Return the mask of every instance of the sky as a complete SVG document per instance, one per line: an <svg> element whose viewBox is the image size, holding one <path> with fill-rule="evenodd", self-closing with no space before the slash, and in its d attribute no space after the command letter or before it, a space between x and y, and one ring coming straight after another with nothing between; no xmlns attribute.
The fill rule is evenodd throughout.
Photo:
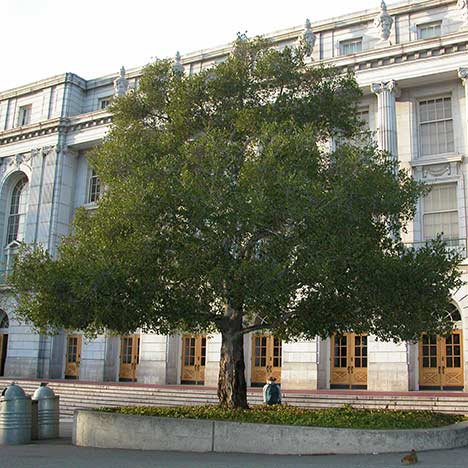
<svg viewBox="0 0 468 468"><path fill-rule="evenodd" d="M117 72L123 64L128 69L146 64L155 58L173 57L178 49L183 54L223 45L234 40L238 31L253 36L302 25L308 17L312 22L363 10L377 8L381 0L232 0L228 2L209 0L77 0L0 0L0 92L9 89L66 72L74 72L86 80Z"/></svg>

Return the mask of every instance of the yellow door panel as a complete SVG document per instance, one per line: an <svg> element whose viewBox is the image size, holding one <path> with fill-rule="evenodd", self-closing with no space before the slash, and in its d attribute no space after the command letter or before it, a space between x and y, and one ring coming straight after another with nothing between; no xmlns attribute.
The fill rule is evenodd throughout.
<svg viewBox="0 0 468 468"><path fill-rule="evenodd" d="M280 340L272 335L266 334L254 334L252 337L251 386L261 386L265 385L267 378L271 376L275 377L277 383L281 383L282 351L282 344Z"/></svg>
<svg viewBox="0 0 468 468"><path fill-rule="evenodd" d="M140 336L136 334L136 335L121 336L120 366L119 380L135 382L137 379L137 372L139 361L140 340Z"/></svg>
<svg viewBox="0 0 468 468"><path fill-rule="evenodd" d="M203 385L205 378L206 354L206 336L202 335L184 335L182 338L182 355L181 378L181 383L184 384Z"/></svg>
<svg viewBox="0 0 468 468"><path fill-rule="evenodd" d="M359 335L352 333L348 333L343 335L334 335L331 339L331 354L330 377L330 384L331 388L338 388L347 389L351 388L358 389L367 389L367 374L368 360L367 335Z"/></svg>
<svg viewBox="0 0 468 468"><path fill-rule="evenodd" d="M82 339L81 335L68 335L66 341L66 352L65 375L65 379L79 379L79 370L81 358Z"/></svg>

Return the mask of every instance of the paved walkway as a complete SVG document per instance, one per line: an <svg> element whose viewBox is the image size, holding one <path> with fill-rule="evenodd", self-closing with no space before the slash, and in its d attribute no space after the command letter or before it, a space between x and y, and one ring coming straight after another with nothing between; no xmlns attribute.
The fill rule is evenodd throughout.
<svg viewBox="0 0 468 468"><path fill-rule="evenodd" d="M83 448L73 446L69 437L71 433L71 423L63 423L61 427L62 439L46 442L42 441L20 446L1 446L0 451L0 468L103 468L215 468L293 468L300 467L329 468L402 468L400 460L403 454L364 455L294 456L276 456L233 454L198 454L190 453ZM419 453L419 463L414 467L429 468L468 468L468 447L461 449L425 452Z"/></svg>

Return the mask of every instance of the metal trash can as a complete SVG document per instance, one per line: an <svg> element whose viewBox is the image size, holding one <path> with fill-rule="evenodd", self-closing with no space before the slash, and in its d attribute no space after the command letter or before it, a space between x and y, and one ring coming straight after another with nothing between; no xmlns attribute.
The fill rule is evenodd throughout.
<svg viewBox="0 0 468 468"><path fill-rule="evenodd" d="M32 413L32 439L44 439L59 438L59 397L54 394L53 390L47 387L47 383L41 383L40 387L35 391L32 397L33 408Z"/></svg>
<svg viewBox="0 0 468 468"><path fill-rule="evenodd" d="M27 396L22 388L14 383L5 388L2 393L0 399L0 444L23 444L31 441L31 397Z"/></svg>

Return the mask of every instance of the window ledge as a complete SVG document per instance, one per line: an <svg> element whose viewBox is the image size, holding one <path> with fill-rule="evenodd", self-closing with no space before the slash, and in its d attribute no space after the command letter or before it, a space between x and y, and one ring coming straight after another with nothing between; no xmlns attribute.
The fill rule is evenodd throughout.
<svg viewBox="0 0 468 468"><path fill-rule="evenodd" d="M412 160L410 163L412 167L417 167L429 165L439 164L443 164L455 162L463 162L463 155L459 153L446 153L446 154L430 156L431 157L422 157L416 160Z"/></svg>
<svg viewBox="0 0 468 468"><path fill-rule="evenodd" d="M98 207L97 203L93 202L89 202L91 203L86 203L81 206L86 210L91 211L97 209Z"/></svg>

